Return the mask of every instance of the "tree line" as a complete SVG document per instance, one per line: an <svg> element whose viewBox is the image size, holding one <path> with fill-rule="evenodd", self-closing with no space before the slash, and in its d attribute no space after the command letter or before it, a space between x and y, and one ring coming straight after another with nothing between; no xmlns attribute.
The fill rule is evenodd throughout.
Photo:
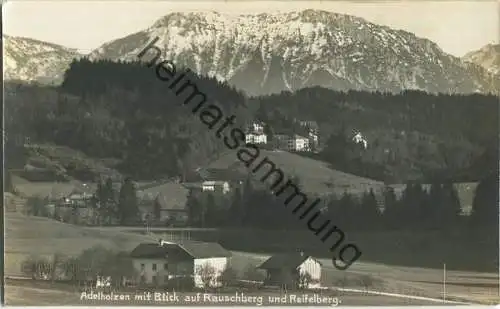
<svg viewBox="0 0 500 309"><path fill-rule="evenodd" d="M451 182L434 182L427 191L420 182L408 182L401 194L397 194L391 186L387 186L379 198L372 189L360 195L344 192L341 196L331 195L322 198L323 202L322 212L324 216L349 231L398 230L402 229L419 230L434 230L447 231L464 228L498 227L498 181L493 173L481 180L476 189L470 216L465 216L462 211L462 206L456 189ZM243 227L273 229L305 229L284 205L282 201L265 188L249 179L237 186L229 197L207 192L189 195L187 205L191 226L202 227Z"/></svg>
<svg viewBox="0 0 500 309"><path fill-rule="evenodd" d="M66 281L78 286L87 287L95 287L95 282L98 277L111 277L111 283L113 287L117 287L124 286L127 279L136 277L136 273L130 257L129 252L115 252L100 246L96 246L85 250L79 256L70 256L60 253L54 253L50 258L37 256L28 256L21 264L21 272L35 280Z"/></svg>
<svg viewBox="0 0 500 309"><path fill-rule="evenodd" d="M464 216L458 193L452 182L433 182L427 190L420 182L408 182L399 195L392 186L386 186L382 194L376 193L372 189L360 195L347 192L340 195L331 194L322 197L321 209L324 217L336 222L345 229L354 231L377 230L417 229L432 230L447 230L459 228L498 227L498 179L495 173L491 173L478 183L475 191L470 216ZM218 192L195 190L189 190L185 207L188 219L187 226L193 227L236 228L241 227L271 229L305 229L284 205L282 200L274 195L269 189L249 177L240 184L235 184L229 195ZM144 224L165 226L172 222L162 221L161 206L157 198L152 201L140 200L137 196L137 191L131 179L127 177L118 191L114 188L111 179L98 182L96 191L88 201L87 205L94 213L88 225L111 225L140 226ZM51 217L46 207L49 200L34 197L27 200L28 215ZM62 213L62 208L58 206L52 216L56 219L72 223L78 223L78 206L74 205L68 212ZM149 201L150 207L146 223L141 216L140 205L146 205ZM300 188L300 179L295 176L294 182Z"/></svg>

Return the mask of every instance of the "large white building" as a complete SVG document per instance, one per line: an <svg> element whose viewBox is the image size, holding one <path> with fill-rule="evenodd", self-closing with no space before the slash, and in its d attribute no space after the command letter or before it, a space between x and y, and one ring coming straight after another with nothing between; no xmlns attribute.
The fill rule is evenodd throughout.
<svg viewBox="0 0 500 309"><path fill-rule="evenodd" d="M248 133L245 135L246 143L259 144L267 144L267 135L263 133Z"/></svg>
<svg viewBox="0 0 500 309"><path fill-rule="evenodd" d="M254 133L258 134L262 134L264 131L264 123L260 122L253 122L248 129L248 131Z"/></svg>
<svg viewBox="0 0 500 309"><path fill-rule="evenodd" d="M201 268L206 267L214 268L214 279L210 284L217 287L220 283L216 279L225 270L228 265L231 253L217 243L211 243L190 241L174 242L169 242L161 240L157 243L143 243L139 245L131 252L134 268L137 274L136 282L141 285L158 286L167 285L171 279L184 278L192 281L195 287L203 287Z"/></svg>
<svg viewBox="0 0 500 309"><path fill-rule="evenodd" d="M309 144L310 140L308 137L304 137L299 135L288 135L278 134L273 136L275 143L275 147L282 150L291 151L310 151L310 146Z"/></svg>
<svg viewBox="0 0 500 309"><path fill-rule="evenodd" d="M258 122L252 122L247 128L245 134L245 139L246 143L259 144L266 144L267 142L267 136L264 132L264 123Z"/></svg>

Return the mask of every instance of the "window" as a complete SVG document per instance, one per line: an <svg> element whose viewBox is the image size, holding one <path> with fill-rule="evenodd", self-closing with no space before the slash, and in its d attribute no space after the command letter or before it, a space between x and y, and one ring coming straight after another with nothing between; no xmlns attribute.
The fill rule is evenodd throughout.
<svg viewBox="0 0 500 309"><path fill-rule="evenodd" d="M164 277L164 283L167 283L169 281L169 277L170 276L166 275Z"/></svg>
<svg viewBox="0 0 500 309"><path fill-rule="evenodd" d="M164 270L168 270L168 263L165 263L164 266Z"/></svg>
<svg viewBox="0 0 500 309"><path fill-rule="evenodd" d="M157 276L152 276L152 283L155 285L157 285L158 281L157 283Z"/></svg>
<svg viewBox="0 0 500 309"><path fill-rule="evenodd" d="M141 263L141 270L145 270L145 264Z"/></svg>
<svg viewBox="0 0 500 309"><path fill-rule="evenodd" d="M157 264L153 263L152 266L152 270L155 271L157 270Z"/></svg>

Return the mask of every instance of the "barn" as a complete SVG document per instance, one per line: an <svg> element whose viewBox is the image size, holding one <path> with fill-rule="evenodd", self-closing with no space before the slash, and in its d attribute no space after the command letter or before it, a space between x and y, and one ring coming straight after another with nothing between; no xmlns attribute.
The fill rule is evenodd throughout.
<svg viewBox="0 0 500 309"><path fill-rule="evenodd" d="M166 286L173 281L179 279L186 279L191 282L197 287L203 287L202 272L208 266L214 270L214 278L220 275L228 265L231 254L230 252L217 243L191 241L169 242L160 240L156 243L141 243L130 253L137 276L137 282L142 285L161 286ZM213 281L211 286L217 286L219 282Z"/></svg>
<svg viewBox="0 0 500 309"><path fill-rule="evenodd" d="M302 252L294 252L274 255L257 267L258 269L262 269L267 272L267 276L264 282L264 285L271 286L278 286L286 288L316 288L320 287L321 271L322 264L315 258Z"/></svg>

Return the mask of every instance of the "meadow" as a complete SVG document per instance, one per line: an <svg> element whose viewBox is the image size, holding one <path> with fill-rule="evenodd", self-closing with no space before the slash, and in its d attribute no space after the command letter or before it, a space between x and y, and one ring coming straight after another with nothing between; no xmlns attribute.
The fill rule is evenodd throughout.
<svg viewBox="0 0 500 309"><path fill-rule="evenodd" d="M44 256L49 258L55 253L61 253L70 256L76 256L85 249L98 245L118 251L129 251L142 242L155 242L161 237L180 238L170 231L167 235L156 230L156 234L142 235L139 231L127 232L125 228L89 228L62 223L45 218L30 217L6 212L5 225L5 276L10 277L23 276L21 269L21 262L30 256ZM336 270L329 259L318 255L318 259L323 263L323 285L362 289L363 281L370 280L370 290L439 298L441 297L443 270L436 264L436 268L399 266L388 262L382 263L363 258L345 271ZM255 267L273 253L283 251L288 236L286 231L272 233L261 231L253 231L253 237L249 238L250 232L246 232L247 238L237 241L238 234L235 230L224 232L225 236L232 235L233 244L220 242L234 253L230 263L238 272L243 273L249 268ZM447 294L449 298L468 299L490 299L498 294L498 277L497 272L488 271L454 270L451 262L447 275ZM391 239L378 238L373 234L371 239L366 238L358 244L366 252L366 257L370 257L370 242L383 244L390 250L385 256L403 254L396 251L397 245L390 248L390 241L396 239L396 235ZM447 244L446 250L455 250L448 252L441 250L442 254L449 256L460 253L473 264L478 259L458 244L454 249ZM191 232L191 239L206 240L215 240L217 234L222 232L212 230L212 232L206 231ZM417 260L426 255L413 249L413 260ZM261 239L266 239L275 246L268 246ZM435 254L429 247L427 255ZM238 244L245 244L246 248L234 246ZM400 247L406 240L400 238ZM411 254L407 253L405 258L410 259ZM255 248L248 248L249 244Z"/></svg>

